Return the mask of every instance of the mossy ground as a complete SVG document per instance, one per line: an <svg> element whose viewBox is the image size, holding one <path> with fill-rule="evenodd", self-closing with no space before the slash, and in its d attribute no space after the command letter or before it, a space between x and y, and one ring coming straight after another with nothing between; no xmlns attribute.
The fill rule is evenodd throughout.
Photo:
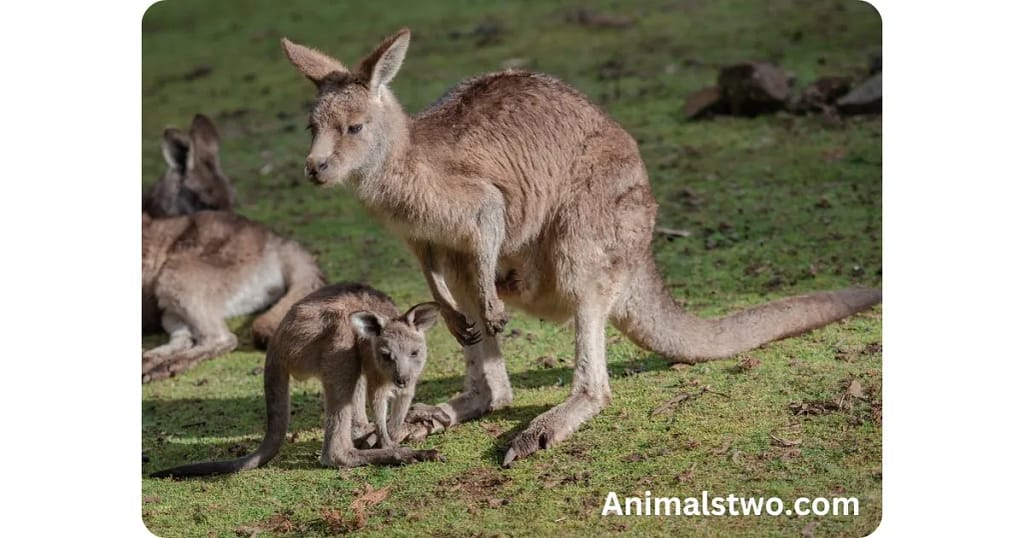
<svg viewBox="0 0 1024 538"><path fill-rule="evenodd" d="M820 75L858 73L881 41L880 19L870 6L853 0L587 2L592 11L633 18L629 28L591 28L566 17L584 5L549 2L216 2L172 0L154 5L143 20L143 182L152 183L162 170L158 135L167 124L185 125L196 111L213 116L222 133L222 162L239 192L239 211L314 249L330 279L370 282L406 306L429 296L412 256L343 190L318 190L301 178L308 137L302 130L313 89L284 59L277 40L285 35L354 62L386 34L406 24L415 32L409 54L393 88L409 112L424 107L464 77L500 68L508 59L523 59L529 68L554 74L586 92L638 139L660 207L658 225L693 232L689 237L654 239L658 265L678 296L700 315L716 315L781 296L853 285L881 286L881 118L849 118L836 125L818 116L775 115L687 122L680 115L684 95L713 81L720 65L752 58L774 59L805 83ZM629 533L649 535L793 536L808 528L817 536L863 536L876 527L881 515L881 307L846 321L745 354L760 364L744 370L735 359L679 369L608 331L613 404L566 442L505 470L499 467L505 443L537 414L565 398L572 373L572 330L515 315L502 344L516 396L513 406L424 441L445 454L448 463L338 471L318 467L321 432L319 388L314 382L294 385L293 437L270 466L238 476L176 482L142 478L144 522L158 536L226 536L258 530L317 536L356 526L350 506L363 485L390 488L386 500L367 508L363 535L525 535ZM143 472L253 449L263 432L262 356L246 344L235 352L143 389ZM861 500L858 517L600 517L606 492L642 496L645 489L662 496L720 495L796 497L853 496ZM460 390L463 366L455 341L442 328L430 334L431 358L417 395L420 401L441 402ZM822 414L795 415L789 404L837 399L856 379L867 395L851 407ZM707 393L652 419L651 411L681 391L697 392L704 385L726 396ZM232 321L245 343L248 320ZM784 448L772 436L801 442ZM555 358L554 368L538 364L545 355Z"/></svg>

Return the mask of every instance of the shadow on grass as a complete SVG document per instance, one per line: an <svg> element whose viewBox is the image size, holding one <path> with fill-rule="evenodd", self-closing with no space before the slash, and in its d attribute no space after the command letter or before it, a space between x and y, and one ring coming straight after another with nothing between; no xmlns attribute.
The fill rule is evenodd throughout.
<svg viewBox="0 0 1024 538"><path fill-rule="evenodd" d="M143 402L143 445L151 461L144 467L146 473L168 466L198 461L233 459L256 449L265 430L265 407L263 395L254 395L248 397L209 399L148 400ZM547 410L548 406L518 406L514 405L489 413L486 418L517 421L515 426L499 435L480 456L500 464L511 440L528 426L532 419ZM323 414L320 393L304 391L292 394L290 433L322 429ZM272 466L284 469L319 469L317 454L321 447L322 438L291 442L289 437ZM562 385L567 392L574 372L568 367L522 371L511 375L510 379L514 389L529 389ZM418 401L435 402L458 391L463 381L461 375L423 381L418 388ZM657 355L649 355L643 358L609 365L609 375L614 378L667 368L670 363ZM241 441L198 440L202 438L241 437L248 437ZM188 439L186 443L172 438Z"/></svg>
<svg viewBox="0 0 1024 538"><path fill-rule="evenodd" d="M265 406L263 394L234 398L194 398L169 400L153 399L143 401L143 439L166 435L185 437L226 437L258 434L264 430ZM512 374L510 378L513 389L521 390L557 386L570 387L574 370L568 367L558 367L523 371ZM319 392L292 392L290 431L322 427L322 405ZM422 381L417 388L417 401L435 403L461 390L463 382L463 376L450 376ZM609 375L614 379L627 375L669 368L669 362L655 354L640 359L609 365ZM513 406L490 414L497 417L523 409Z"/></svg>

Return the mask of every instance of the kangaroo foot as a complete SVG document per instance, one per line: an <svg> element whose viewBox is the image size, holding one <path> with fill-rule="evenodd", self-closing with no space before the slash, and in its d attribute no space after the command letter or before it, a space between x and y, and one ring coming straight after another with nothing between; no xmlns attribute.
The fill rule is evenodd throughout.
<svg viewBox="0 0 1024 538"><path fill-rule="evenodd" d="M515 460L522 459L539 450L552 447L570 437L575 430L585 421L597 413L604 405L593 397L577 393L561 404L545 412L533 419L527 428L513 439L507 451L503 461L503 467L511 467Z"/></svg>

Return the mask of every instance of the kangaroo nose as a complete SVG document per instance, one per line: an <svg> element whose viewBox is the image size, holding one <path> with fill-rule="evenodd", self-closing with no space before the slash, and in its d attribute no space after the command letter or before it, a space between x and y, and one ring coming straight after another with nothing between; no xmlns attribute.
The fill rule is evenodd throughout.
<svg viewBox="0 0 1024 538"><path fill-rule="evenodd" d="M312 158L307 158L305 166L305 171L308 178L314 182L318 183L322 183L319 179L319 174L328 168L328 164L326 160L318 161Z"/></svg>

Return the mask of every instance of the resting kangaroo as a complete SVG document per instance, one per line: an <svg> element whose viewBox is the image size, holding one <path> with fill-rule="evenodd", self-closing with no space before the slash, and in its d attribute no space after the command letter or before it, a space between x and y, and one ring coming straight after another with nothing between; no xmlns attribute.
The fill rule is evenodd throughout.
<svg viewBox="0 0 1024 538"><path fill-rule="evenodd" d="M199 361L227 353L236 347L237 339L225 323L225 318L257 312L270 307L252 323L253 341L259 347L264 346L290 307L297 301L325 283L315 258L296 242L281 238L263 226L233 213L222 211L202 211L192 215L155 219L143 212L142 253L142 283L143 331L152 330L157 323L171 336L168 343L144 352L142 356L143 382L165 378L190 367Z"/></svg>
<svg viewBox="0 0 1024 538"><path fill-rule="evenodd" d="M339 283L322 288L301 300L291 308L272 338L265 360L264 385L267 413L266 435L256 453L234 460L191 464L155 472L152 477L208 475L239 472L265 465L279 452L287 431L290 414L290 376L299 380L315 377L322 381L326 412L324 439L320 462L326 466L354 467L370 464L404 464L419 461L439 461L441 457L436 450L415 450L397 446L389 432L398 432L402 427L427 355L424 332L436 322L439 307L434 303L418 304L402 314L388 296L368 286L350 283ZM353 444L354 426L366 423L366 398L370 395L379 443L383 448L359 450ZM393 403L388 415L388 400Z"/></svg>
<svg viewBox="0 0 1024 538"><path fill-rule="evenodd" d="M575 321L575 371L569 399L535 418L510 444L505 464L562 441L611 402L605 355L605 325L610 321L636 344L677 361L690 363L728 357L773 340L801 333L870 307L882 300L879 289L848 289L783 299L718 319L703 319L686 313L672 298L657 270L650 248L657 207L636 142L621 126L578 91L548 75L510 70L467 79L416 116L407 116L388 86L401 65L411 37L406 28L389 38L351 70L326 54L282 39L287 58L319 89L309 120L313 138L305 167L309 179L320 185L349 184L366 208L408 243L418 260L452 333L464 344L467 371L463 393L439 406L416 405L409 420L430 422L435 431L510 404L513 394L496 337L505 317L495 281L500 282L505 300L528 313L554 322Z"/></svg>
<svg viewBox="0 0 1024 538"><path fill-rule="evenodd" d="M221 169L219 159L219 137L212 121L202 114L197 114L194 118L188 134L172 126L164 130L161 147L168 168L143 200L143 211L156 218L190 214L204 209L221 210L232 210L235 200L235 192L230 182Z"/></svg>

